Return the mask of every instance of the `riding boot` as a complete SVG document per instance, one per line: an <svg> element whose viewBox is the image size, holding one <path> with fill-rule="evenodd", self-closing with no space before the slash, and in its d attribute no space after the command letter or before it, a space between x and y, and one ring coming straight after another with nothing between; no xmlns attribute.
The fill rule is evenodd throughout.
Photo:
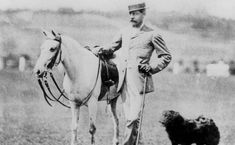
<svg viewBox="0 0 235 145"><path fill-rule="evenodd" d="M135 133L136 135L135 131L136 131L134 128L134 121L127 121L126 127L125 130L125 135L123 145L134 145L137 135L136 137Z"/></svg>
<svg viewBox="0 0 235 145"><path fill-rule="evenodd" d="M138 119L134 121L128 121L126 125L125 135L125 139L124 140L123 145L136 145L137 135L138 133L139 119ZM143 145L142 140L142 134L140 131L140 136L138 145Z"/></svg>

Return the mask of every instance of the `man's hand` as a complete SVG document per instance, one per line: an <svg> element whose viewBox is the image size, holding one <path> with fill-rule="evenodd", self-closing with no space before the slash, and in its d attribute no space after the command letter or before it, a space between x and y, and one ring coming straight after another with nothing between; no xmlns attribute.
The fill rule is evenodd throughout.
<svg viewBox="0 0 235 145"><path fill-rule="evenodd" d="M138 65L138 67L139 71L146 74L150 74L150 73L152 69L150 65L148 64L142 64Z"/></svg>

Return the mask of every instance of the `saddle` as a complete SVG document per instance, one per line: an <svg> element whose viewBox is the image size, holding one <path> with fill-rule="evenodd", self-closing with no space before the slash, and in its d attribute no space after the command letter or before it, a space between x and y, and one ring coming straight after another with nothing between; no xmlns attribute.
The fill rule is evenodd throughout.
<svg viewBox="0 0 235 145"><path fill-rule="evenodd" d="M118 72L116 65L112 60L116 56L113 54L99 54L95 56L98 57L101 59L101 79L102 83L101 88L101 92L98 98L98 101L107 101L109 104L109 101L119 96L120 94L117 92L118 80L119 79ZM89 46L85 46L86 49L90 51L91 51L91 48Z"/></svg>
<svg viewBox="0 0 235 145"><path fill-rule="evenodd" d="M112 86L113 85L118 82L118 71L116 66L111 60L107 61L109 60L102 60L101 65L101 77L103 85L107 86L108 87Z"/></svg>
<svg viewBox="0 0 235 145"><path fill-rule="evenodd" d="M119 94L117 91L118 79L118 71L116 65L112 60L113 57L114 59L114 56L108 56L100 54L99 56L101 60L101 77L102 83L100 96L98 98L99 101L103 101L106 100L108 102L113 99L120 95Z"/></svg>

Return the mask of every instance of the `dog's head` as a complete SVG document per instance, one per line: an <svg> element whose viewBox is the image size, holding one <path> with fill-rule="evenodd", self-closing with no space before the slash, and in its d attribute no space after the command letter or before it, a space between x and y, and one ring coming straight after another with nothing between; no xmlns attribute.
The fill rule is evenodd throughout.
<svg viewBox="0 0 235 145"><path fill-rule="evenodd" d="M164 126L167 127L171 125L180 124L183 122L184 122L184 118L179 114L180 113L172 110L165 110L167 111L163 111L162 116L159 122Z"/></svg>

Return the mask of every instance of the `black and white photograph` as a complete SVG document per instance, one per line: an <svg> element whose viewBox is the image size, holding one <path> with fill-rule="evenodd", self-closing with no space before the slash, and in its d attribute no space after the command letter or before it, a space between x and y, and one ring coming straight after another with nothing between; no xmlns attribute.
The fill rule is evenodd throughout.
<svg viewBox="0 0 235 145"><path fill-rule="evenodd" d="M235 83L235 1L231 0L0 0L0 145L231 145L235 144Z"/></svg>

